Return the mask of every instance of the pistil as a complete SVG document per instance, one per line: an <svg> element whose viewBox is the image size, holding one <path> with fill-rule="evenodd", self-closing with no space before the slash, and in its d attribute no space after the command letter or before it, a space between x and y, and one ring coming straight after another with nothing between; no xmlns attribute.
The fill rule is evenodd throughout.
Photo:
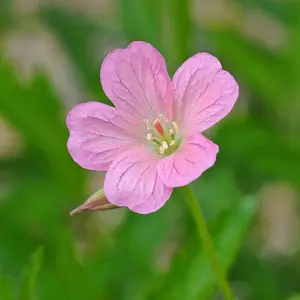
<svg viewBox="0 0 300 300"><path fill-rule="evenodd" d="M155 119L154 124L155 129L156 129L160 136L164 136L165 134L164 130L159 120L160 119Z"/></svg>

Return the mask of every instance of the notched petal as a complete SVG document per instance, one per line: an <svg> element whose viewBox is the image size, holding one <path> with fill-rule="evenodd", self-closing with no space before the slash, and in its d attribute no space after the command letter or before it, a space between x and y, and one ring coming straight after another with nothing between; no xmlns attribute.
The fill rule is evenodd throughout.
<svg viewBox="0 0 300 300"><path fill-rule="evenodd" d="M237 99L239 90L238 85L233 77L227 72L223 70L218 59L207 53L200 53L188 59L178 70L173 77L175 110L177 114L178 121L186 130L191 129L199 130L201 132L212 126L224 117L231 111Z"/></svg>
<svg viewBox="0 0 300 300"><path fill-rule="evenodd" d="M161 179L165 184L166 186L175 187L185 186L196 179L206 170L212 166L215 162L218 151L218 146L206 138L201 134L196 132L187 134L177 152L161 160L158 164L158 173Z"/></svg>
<svg viewBox="0 0 300 300"><path fill-rule="evenodd" d="M102 65L100 73L100 77L104 92L111 100L117 108L120 108L143 120L153 118L163 112L169 112L172 107L172 85L169 77L164 59L160 53L155 48L149 44L144 42L133 42L125 49L117 49L108 54Z"/></svg>
<svg viewBox="0 0 300 300"><path fill-rule="evenodd" d="M67 144L69 152L72 157L81 167L92 170L107 170L112 161L121 153L127 149L141 142L142 138L142 133L138 131L141 127L141 122L129 115L113 107L97 102L87 102L75 106L70 112L67 118L67 125L70 132L70 136Z"/></svg>
<svg viewBox="0 0 300 300"><path fill-rule="evenodd" d="M137 213L146 214L153 212L161 208L170 197L172 190L164 185L157 173L157 158L141 149L131 149L121 154L111 165L106 175L104 186L104 190L107 197L110 202L118 206L125 206Z"/></svg>

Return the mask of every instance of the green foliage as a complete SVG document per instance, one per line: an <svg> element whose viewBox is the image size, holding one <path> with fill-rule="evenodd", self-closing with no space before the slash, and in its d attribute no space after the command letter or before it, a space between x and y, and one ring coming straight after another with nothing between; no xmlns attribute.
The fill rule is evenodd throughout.
<svg viewBox="0 0 300 300"><path fill-rule="evenodd" d="M216 281L210 265L204 252L199 250L198 242L196 242L199 238L195 233L191 239L185 246L177 258L175 258L173 265L170 271L162 281L164 283L161 287L158 293L153 299L185 299L189 300L198 299L209 299L215 288ZM248 197L238 203L227 212L218 225L220 229L214 232L214 244L217 255L224 269L228 270L233 261L237 251L240 247L241 239L255 211L257 200L252 197ZM174 282L177 282L175 286Z"/></svg>
<svg viewBox="0 0 300 300"><path fill-rule="evenodd" d="M11 282L5 277L1 274L0 277L0 295L1 299L13 300L13 288Z"/></svg>
<svg viewBox="0 0 300 300"><path fill-rule="evenodd" d="M135 0L118 0L119 6L120 16L123 28L125 34L129 40L142 40L146 41L160 48L161 44L161 37L160 32L162 24L162 20L161 1L155 0L147 0L143 1Z"/></svg>
<svg viewBox="0 0 300 300"><path fill-rule="evenodd" d="M43 250L40 246L31 256L29 264L24 268L23 275L21 279L21 282L15 290L11 281L2 275L0 277L0 293L1 299L10 300L33 300L38 299L36 296L36 288L37 276L41 266Z"/></svg>
<svg viewBox="0 0 300 300"><path fill-rule="evenodd" d="M4 116L23 136L26 143L40 151L41 157L49 167L52 176L59 181L68 192L78 192L78 190L74 189L74 185L80 187L83 179L81 171L76 167L68 156L65 145L67 136L67 130L60 116L62 112L62 108L53 91L43 76L37 76L31 84L21 84L12 68L3 61L0 64L0 99L1 97L0 107L1 111ZM59 160L59 168L57 163Z"/></svg>
<svg viewBox="0 0 300 300"><path fill-rule="evenodd" d="M31 256L31 260L29 265L25 268L23 278L20 289L18 300L33 300L37 299L36 296L36 282L38 273L41 267L42 259L42 248L40 248L36 250L36 252Z"/></svg>
<svg viewBox="0 0 300 300"><path fill-rule="evenodd" d="M73 12L70 12L64 9L60 9L54 6L46 8L42 11L42 16L45 22L57 35L64 47L64 48L70 56L75 66L84 82L87 89L90 94L88 99L82 99L82 101L94 100L95 95L101 99L101 102L107 103L109 101L103 93L100 93L99 72L100 63L103 58L97 52L97 57L92 56L91 52L95 51L94 47L96 42L99 43L99 41L95 39L103 36L103 29L101 24L83 18L81 14Z"/></svg>
<svg viewBox="0 0 300 300"><path fill-rule="evenodd" d="M214 29L208 28L204 33L210 41L217 49L216 51L219 57L229 64L234 71L244 80L249 84L249 87L259 94L264 101L268 101L268 108L279 108L280 102L277 100L282 98L284 92L282 89L284 85L286 78L282 73L283 68L279 65L283 63L280 57L245 39L242 35L237 32L232 30Z"/></svg>
<svg viewBox="0 0 300 300"><path fill-rule="evenodd" d="M287 299L290 300L299 300L300 299L300 295L295 295L289 298Z"/></svg>

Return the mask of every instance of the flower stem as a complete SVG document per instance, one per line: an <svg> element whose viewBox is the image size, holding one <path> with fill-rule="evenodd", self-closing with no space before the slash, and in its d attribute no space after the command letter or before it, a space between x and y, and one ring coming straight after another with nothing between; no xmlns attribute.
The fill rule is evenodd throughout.
<svg viewBox="0 0 300 300"><path fill-rule="evenodd" d="M224 295L226 300L233 300L233 295L221 266L219 262L215 253L213 245L210 234L208 230L207 225L202 212L201 208L198 203L189 185L183 188L186 193L186 197L191 209L194 218L197 224L197 229L201 239L203 243L204 248L210 260L211 265L219 284L220 288Z"/></svg>

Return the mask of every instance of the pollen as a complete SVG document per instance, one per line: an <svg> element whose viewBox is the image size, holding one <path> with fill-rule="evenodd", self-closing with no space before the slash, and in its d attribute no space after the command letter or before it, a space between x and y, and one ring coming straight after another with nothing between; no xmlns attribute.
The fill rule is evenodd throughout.
<svg viewBox="0 0 300 300"><path fill-rule="evenodd" d="M165 150L169 148L167 147L169 147L167 142L165 141L163 141L162 144L162 146Z"/></svg>
<svg viewBox="0 0 300 300"><path fill-rule="evenodd" d="M160 145L159 149L159 153L162 154L164 154L165 150L162 145L161 147Z"/></svg>
<svg viewBox="0 0 300 300"><path fill-rule="evenodd" d="M151 133L147 133L146 137L148 141L152 140L152 134Z"/></svg>

